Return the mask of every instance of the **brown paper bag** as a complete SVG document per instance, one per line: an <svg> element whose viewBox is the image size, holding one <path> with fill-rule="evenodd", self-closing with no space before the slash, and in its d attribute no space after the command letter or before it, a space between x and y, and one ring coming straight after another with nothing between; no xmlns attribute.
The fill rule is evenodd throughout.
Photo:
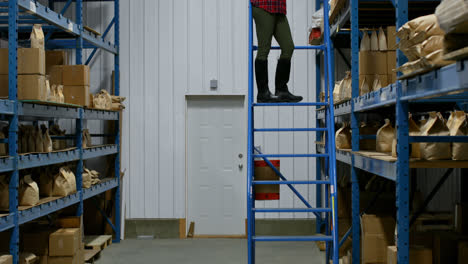
<svg viewBox="0 0 468 264"><path fill-rule="evenodd" d="M28 151L28 141L29 133L27 129L24 125L20 125L19 129L20 139L19 141L21 142L20 147L20 153L27 153Z"/></svg>
<svg viewBox="0 0 468 264"><path fill-rule="evenodd" d="M57 85L56 98L57 102L61 103L65 103L65 101L63 91L63 85Z"/></svg>
<svg viewBox="0 0 468 264"><path fill-rule="evenodd" d="M39 188L36 182L33 181L31 175L26 175L20 180L19 195L19 205L22 206L32 206L36 205L39 201Z"/></svg>
<svg viewBox="0 0 468 264"><path fill-rule="evenodd" d="M336 132L335 137L336 148L339 149L351 149L351 131L349 123L343 123L342 127Z"/></svg>
<svg viewBox="0 0 468 264"><path fill-rule="evenodd" d="M43 145L43 141L42 132L39 127L36 127L35 130L35 151L39 153L43 153L44 151Z"/></svg>
<svg viewBox="0 0 468 264"><path fill-rule="evenodd" d="M9 185L8 176L6 175L0 175L0 211L8 211L9 209Z"/></svg>
<svg viewBox="0 0 468 264"><path fill-rule="evenodd" d="M84 168L83 170L82 179L83 184L83 188L90 188L92 185L92 175L89 169Z"/></svg>
<svg viewBox="0 0 468 264"><path fill-rule="evenodd" d="M349 100L353 97L351 95L352 93L352 85L351 72L347 70L346 74L345 78L344 78L340 87L340 98L343 102L345 100Z"/></svg>
<svg viewBox="0 0 468 264"><path fill-rule="evenodd" d="M374 79L373 85L372 88L373 91L377 91L381 89L382 87L382 85L380 80L377 75Z"/></svg>
<svg viewBox="0 0 468 264"><path fill-rule="evenodd" d="M42 170L40 175L39 182L39 188L40 196L43 197L49 197L53 196L53 189L54 181L52 176L50 175L49 174L49 170Z"/></svg>
<svg viewBox="0 0 468 264"><path fill-rule="evenodd" d="M361 40L360 47L360 51L369 51L371 47L371 41L367 32L368 31L362 31L363 35L363 38Z"/></svg>
<svg viewBox="0 0 468 264"><path fill-rule="evenodd" d="M379 152L392 152L392 146L393 140L395 136L395 131L391 124L390 120L389 119L385 119L385 125L380 128L377 132L376 145L376 150Z"/></svg>
<svg viewBox="0 0 468 264"><path fill-rule="evenodd" d="M5 143L0 143L0 156L7 156L8 154L7 144ZM4 135L3 131L0 131L0 139L5 139L5 133Z"/></svg>
<svg viewBox="0 0 468 264"><path fill-rule="evenodd" d="M409 129L409 136L420 136L421 134L419 126L416 123L413 119L411 114L410 113L408 121ZM421 156L420 151L420 147L419 143L411 143L410 156L410 157L419 159ZM397 157L397 137L396 133L397 131L395 129L395 137L393 141L392 148L392 155L393 157Z"/></svg>
<svg viewBox="0 0 468 264"><path fill-rule="evenodd" d="M451 150L451 143L439 143L431 142L429 143L420 143L421 158L428 160L436 160L451 159L452 155ZM421 136L449 136L450 132L446 125L444 120L440 113L432 112L429 114L429 118L426 123L421 129Z"/></svg>
<svg viewBox="0 0 468 264"><path fill-rule="evenodd" d="M53 102L54 100L50 84L50 82L47 78L45 81L46 93L46 100L49 101Z"/></svg>
<svg viewBox="0 0 468 264"><path fill-rule="evenodd" d="M39 24L35 24L33 27L30 37L31 43L31 48L37 48L44 49L44 34L42 28L43 27Z"/></svg>
<svg viewBox="0 0 468 264"><path fill-rule="evenodd" d="M447 124L449 128L450 132L450 136L468 136L468 126L466 113L463 111L454 111L451 115ZM452 160L468 160L468 143L464 143L454 142L452 145Z"/></svg>
<svg viewBox="0 0 468 264"><path fill-rule="evenodd" d="M360 96L361 96L368 93L372 91L367 79L365 75L363 78L363 79L362 83L360 87Z"/></svg>
<svg viewBox="0 0 468 264"><path fill-rule="evenodd" d="M70 171L68 167L64 167L60 168L59 173L55 176L54 180L53 191L53 196L66 196L76 192L76 179L74 174Z"/></svg>
<svg viewBox="0 0 468 264"><path fill-rule="evenodd" d="M67 145L66 140L60 139L53 139L52 142L53 150L59 150L66 149L67 147ZM64 130L62 131L59 126L55 124L51 127L50 128L49 133L50 135L59 136L65 136L66 131Z"/></svg>
<svg viewBox="0 0 468 264"><path fill-rule="evenodd" d="M43 135L43 151L47 153L52 152L53 150L53 146L51 138L49 134L49 132L48 128L43 128L45 129Z"/></svg>
<svg viewBox="0 0 468 264"><path fill-rule="evenodd" d="M88 129L83 129L82 142L82 144L83 148L87 148L92 147L92 143L90 134Z"/></svg>
<svg viewBox="0 0 468 264"><path fill-rule="evenodd" d="M378 39L378 43L379 49L380 51L384 51L388 50L387 43L387 38L384 31L382 27L379 28Z"/></svg>
<svg viewBox="0 0 468 264"><path fill-rule="evenodd" d="M377 126L373 125L367 125L366 123L362 122L360 126L359 131L360 135L376 135L379 129ZM370 139L363 139L361 140L360 141L360 149L362 150L366 150L375 151L376 149L376 140Z"/></svg>
<svg viewBox="0 0 468 264"><path fill-rule="evenodd" d="M28 136L27 147L27 151L28 153L32 153L36 152L36 140L35 142L36 135L35 130L33 126L26 126L27 128Z"/></svg>
<svg viewBox="0 0 468 264"><path fill-rule="evenodd" d="M343 80L342 80L338 82L335 82L335 84L333 92L333 102L336 103L341 101L340 94L341 86L343 82Z"/></svg>
<svg viewBox="0 0 468 264"><path fill-rule="evenodd" d="M371 45L371 49L369 50L374 51L378 51L379 49L379 43L377 33L374 29L371 34L371 39L370 37Z"/></svg>

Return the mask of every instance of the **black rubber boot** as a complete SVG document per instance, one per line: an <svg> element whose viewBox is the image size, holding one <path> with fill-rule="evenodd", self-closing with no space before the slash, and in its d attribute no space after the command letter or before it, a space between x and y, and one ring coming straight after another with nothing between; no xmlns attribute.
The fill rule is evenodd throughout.
<svg viewBox="0 0 468 264"><path fill-rule="evenodd" d="M258 90L257 101L259 103L264 103L275 102L277 101L277 97L272 94L269 89L268 84L268 61L266 60L255 60L255 69L257 86Z"/></svg>
<svg viewBox="0 0 468 264"><path fill-rule="evenodd" d="M296 96L290 93L288 89L287 83L289 82L290 77L291 63L291 59L279 59L277 65L275 83L276 87L275 94L278 97L277 102L299 102L303 100L303 96Z"/></svg>

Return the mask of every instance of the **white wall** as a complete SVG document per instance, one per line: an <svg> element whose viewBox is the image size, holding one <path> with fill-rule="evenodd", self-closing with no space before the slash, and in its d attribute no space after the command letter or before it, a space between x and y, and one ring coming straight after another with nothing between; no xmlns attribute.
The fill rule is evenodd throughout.
<svg viewBox="0 0 468 264"><path fill-rule="evenodd" d="M121 92L127 99L124 115L122 170L126 170L124 181L124 199L123 204L126 218L185 218L185 95L202 94L247 94L247 0L121 0ZM263 151L274 153L305 153L314 151L315 134L284 133L259 135L255 137L256 145L261 145ZM315 123L315 112L311 109L274 108L268 112L264 109L256 110L257 127L312 127ZM305 96L307 101L315 101L315 58L314 52L296 51L294 58L291 85L297 93ZM314 6L311 0L288 0L288 16L296 45L305 45L307 38L306 32ZM92 92L110 88L110 74L113 68L113 55L99 50L92 63ZM90 3L84 3L84 22L102 33L113 16L112 3ZM289 179L315 179L315 159L295 160L281 159L281 169ZM450 197L438 195L430 207L431 211L451 207L459 198L458 184L460 175L457 170L457 176L449 178L441 193L451 193ZM418 183L422 192L427 194L443 171L420 171ZM280 207L300 207L301 203L282 185ZM270 89L274 88L273 79L278 51L272 51L270 57ZM336 75L337 79L342 77L346 68L338 54L335 54L337 67ZM301 192L313 202L315 197L314 187L301 187ZM97 133L101 132L103 127L100 121L90 121L87 126ZM210 91L209 84L210 79L219 79L219 89ZM278 206L278 202L258 202L257 206ZM284 218L303 217L306 214L280 214ZM66 120L62 125L73 131L74 123ZM73 4L66 16L73 19L74 11ZM269 217L278 218L279 214L268 214ZM113 40L113 30L108 37ZM92 51L85 51L84 58Z"/></svg>
<svg viewBox="0 0 468 264"><path fill-rule="evenodd" d="M121 80L122 94L128 98L124 119L123 167L127 169L125 181L126 218L185 218L185 95L247 94L248 1L216 0L121 0ZM314 111L305 109L277 108L267 112L263 109L255 112L259 127L305 127L314 125ZM286 133L279 135L256 136L256 145L261 145L264 151L288 153L306 153L314 150L314 135ZM314 53L298 51L294 58L291 85L298 94L304 95L307 101L313 101L315 96L314 86L315 82ZM288 15L296 44L306 45L308 22L314 8L311 0L288 1ZM283 159L282 170L291 179L314 179L315 163L312 159L295 161ZM299 206L300 202L286 190L282 190L281 207ZM270 56L270 76L272 81L278 52L272 52ZM312 188L302 187L302 192L313 200L315 194ZM219 79L219 89L209 90L210 79ZM290 214L283 217L302 217L302 214ZM275 205L274 201L265 205Z"/></svg>

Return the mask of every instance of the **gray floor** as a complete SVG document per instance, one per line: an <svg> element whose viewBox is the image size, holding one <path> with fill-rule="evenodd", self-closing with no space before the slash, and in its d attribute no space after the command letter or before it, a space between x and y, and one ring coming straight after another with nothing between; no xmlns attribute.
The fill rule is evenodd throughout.
<svg viewBox="0 0 468 264"><path fill-rule="evenodd" d="M203 264L236 264L247 263L247 243L245 239L189 239L185 240L165 239L157 240L125 240L118 244L113 244L102 252L101 258L97 262L97 264L114 264L123 263L127 264L148 263L163 263L180 264L184 263ZM257 245L257 264L285 264L302 263L325 264L324 253L319 251L314 242L290 242L286 243L282 242L259 242Z"/></svg>

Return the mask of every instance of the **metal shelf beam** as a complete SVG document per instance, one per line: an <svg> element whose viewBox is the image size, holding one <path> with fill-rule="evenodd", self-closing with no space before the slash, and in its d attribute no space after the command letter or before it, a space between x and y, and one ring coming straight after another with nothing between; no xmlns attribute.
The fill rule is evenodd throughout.
<svg viewBox="0 0 468 264"><path fill-rule="evenodd" d="M116 54L117 50L116 46L99 38L99 37L87 31L83 30L82 26L73 22L69 19L55 12L48 7L44 6L33 0L17 0L18 4L21 8L25 10L29 13L37 17L42 19L46 22L55 26L64 31L77 36L82 36L83 39L92 44L96 47L103 49L111 53Z"/></svg>

